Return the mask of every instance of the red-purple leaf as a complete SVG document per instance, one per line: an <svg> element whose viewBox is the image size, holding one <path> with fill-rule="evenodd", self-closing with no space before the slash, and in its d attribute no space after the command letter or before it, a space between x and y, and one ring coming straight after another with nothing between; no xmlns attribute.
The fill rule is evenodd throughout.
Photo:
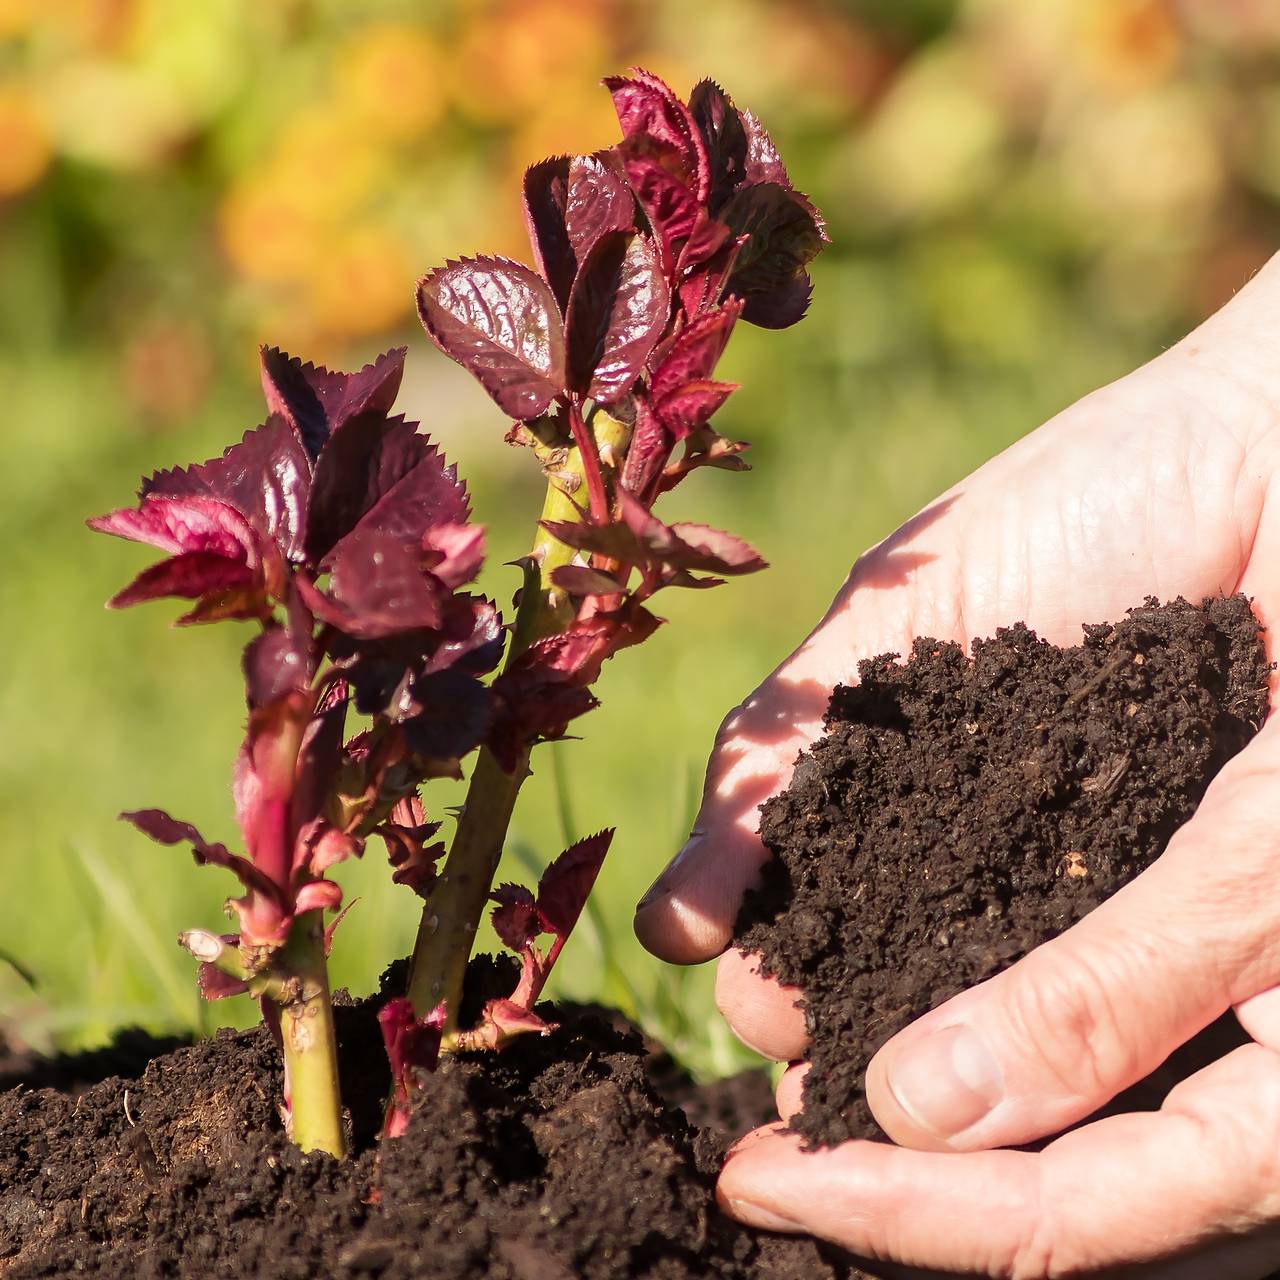
<svg viewBox="0 0 1280 1280"><path fill-rule="evenodd" d="M408 1127L411 1111L411 1099L417 1084L416 1073L433 1071L438 1061L447 1008L442 1002L426 1017L416 1018L411 1002L403 996L389 1001L377 1015L391 1069L393 1096L387 1111L383 1134L387 1137L401 1137Z"/></svg>
<svg viewBox="0 0 1280 1280"><path fill-rule="evenodd" d="M673 153L642 150L635 145L623 144L619 150L628 181L660 241L664 270L673 274L681 245L708 223L708 217L695 192L671 167Z"/></svg>
<svg viewBox="0 0 1280 1280"><path fill-rule="evenodd" d="M276 348L262 347L261 352L261 380L269 408L284 417L296 430L310 457L315 460L328 437L351 417L364 413L385 416L390 410L400 387L406 348L392 349L354 374L332 371L289 356Z"/></svg>
<svg viewBox="0 0 1280 1280"><path fill-rule="evenodd" d="M312 910L335 910L341 905L342 895L341 889L335 882L324 880L310 880L302 885L296 892L293 909L297 915Z"/></svg>
<svg viewBox="0 0 1280 1280"><path fill-rule="evenodd" d="M537 267L550 286L562 312L566 307L577 264L576 257L567 226L567 212L570 158L556 155L526 169L523 184L525 222Z"/></svg>
<svg viewBox="0 0 1280 1280"><path fill-rule="evenodd" d="M742 310L742 303L732 299L714 312L710 312L693 321L667 348L651 379L650 390L653 400L658 401L690 382L700 382L710 378L726 347L734 325Z"/></svg>
<svg viewBox="0 0 1280 1280"><path fill-rule="evenodd" d="M541 414L564 389L565 351L560 309L549 286L528 268L504 258L486 257L452 262L428 274L418 283L418 312L426 330L442 351L471 372L504 412L513 419L531 419Z"/></svg>
<svg viewBox="0 0 1280 1280"><path fill-rule="evenodd" d="M401 539L359 529L345 537L326 561L330 571L329 590L326 595L302 577L296 583L308 607L319 618L351 636L371 640L404 632L438 628L443 620L443 607L449 591L424 569L424 552L419 546Z"/></svg>
<svg viewBox="0 0 1280 1280"><path fill-rule="evenodd" d="M575 926L596 879L614 834L614 829L610 828L580 840L560 854L544 871L540 880L537 895L537 909L545 929L563 938L567 937Z"/></svg>
<svg viewBox="0 0 1280 1280"><path fill-rule="evenodd" d="M251 709L275 700L295 690L305 688L310 680L310 654L300 647L292 633L278 626L271 626L248 643L242 656L242 668L245 679L247 700Z"/></svg>
<svg viewBox="0 0 1280 1280"><path fill-rule="evenodd" d="M365 531L417 542L434 523L463 523L469 514L466 493L434 445L409 422L398 416L390 419L363 414L348 421L336 431L317 460L305 535L307 560L318 564L340 539L360 525Z"/></svg>
<svg viewBox="0 0 1280 1280"><path fill-rule="evenodd" d="M420 798L415 792L400 800L393 809L389 820L377 828L386 845L389 863L394 869L393 882L407 886L420 896L425 896L436 880L436 864L446 851L443 842L432 842L441 825L437 822L427 822Z"/></svg>
<svg viewBox="0 0 1280 1280"><path fill-rule="evenodd" d="M635 198L622 173L616 155L607 152L595 155L574 157L569 166L566 206L564 212L565 226L577 261L581 262L599 238L611 232L634 230L636 217Z"/></svg>
<svg viewBox="0 0 1280 1280"><path fill-rule="evenodd" d="M483 564L485 533L483 526L458 523L441 524L428 531L424 539L425 562L433 575L452 590L474 579Z"/></svg>
<svg viewBox="0 0 1280 1280"><path fill-rule="evenodd" d="M704 80L696 85L690 96L689 107L705 146L711 178L709 203L713 212L745 180L748 151L748 136L741 117L727 94L712 80Z"/></svg>
<svg viewBox="0 0 1280 1280"><path fill-rule="evenodd" d="M654 407L654 411L675 440L684 438L704 425L736 388L737 384L705 380L689 382L665 396Z"/></svg>
<svg viewBox="0 0 1280 1280"><path fill-rule="evenodd" d="M499 886L490 896L497 905L491 914L491 922L500 940L513 951L520 952L544 929L532 892L523 886L508 883Z"/></svg>
<svg viewBox="0 0 1280 1280"><path fill-rule="evenodd" d="M724 244L713 254L687 272L681 280L679 286L680 303L687 317L694 320L711 310L720 302L744 238L727 238Z"/></svg>
<svg viewBox="0 0 1280 1280"><path fill-rule="evenodd" d="M807 271L802 270L786 284L769 292L751 294L747 299L742 313L743 319L761 328L777 330L787 328L799 322L807 312L812 290L812 284Z"/></svg>
<svg viewBox="0 0 1280 1280"><path fill-rule="evenodd" d="M207 552L253 565L259 562L254 534L244 517L226 503L205 497L170 497L148 496L135 508L125 508L86 521L91 529L155 547L173 555L189 552Z"/></svg>
<svg viewBox="0 0 1280 1280"><path fill-rule="evenodd" d="M740 119L746 135L747 143L745 166L745 182L750 185L765 183L773 183L788 189L791 185L785 166L770 136L751 111L740 111Z"/></svg>
<svg viewBox="0 0 1280 1280"><path fill-rule="evenodd" d="M340 830L320 818L299 832L299 841L307 851L303 864L306 871L313 876L321 876L333 866L350 858L363 856L364 840ZM304 908L295 907L298 911Z"/></svg>
<svg viewBox="0 0 1280 1280"><path fill-rule="evenodd" d="M165 597L196 599L209 595L221 598L231 593L241 593L256 581L258 575L244 561L232 560L216 552L196 551L174 556L158 563L141 572L131 583L108 601L108 608L122 608ZM248 602L246 612L235 616L260 616L265 608L260 595L255 605Z"/></svg>
<svg viewBox="0 0 1280 1280"><path fill-rule="evenodd" d="M775 183L770 182L742 188L727 202L720 215L736 235L748 237L746 243L741 247L727 289L732 293L744 298L757 293L769 293L787 287L822 248L826 238L821 218L805 198Z"/></svg>
<svg viewBox="0 0 1280 1280"><path fill-rule="evenodd" d="M493 720L493 701L488 688L469 675L455 669L447 669L422 676L412 683L397 717L403 728L408 745L417 755L439 763L434 772L439 776L456 774L458 761L483 740Z"/></svg>
<svg viewBox="0 0 1280 1280"><path fill-rule="evenodd" d="M766 563L744 540L704 525L685 523L666 525L655 517L626 490L621 489L618 496L623 520L647 551L652 562L679 569L704 571L732 575L753 572L766 567Z"/></svg>
<svg viewBox="0 0 1280 1280"><path fill-rule="evenodd" d="M706 201L711 186L705 146L690 111L660 78L637 67L631 77L607 77L604 82L611 94L624 137L628 143L638 143L643 147L657 146L678 156L677 176L693 190L694 198L701 203Z"/></svg>
<svg viewBox="0 0 1280 1280"><path fill-rule="evenodd" d="M573 287L566 322L568 388L604 404L611 404L630 390L668 321L671 297L651 240L642 235L611 231L597 239L581 266Z"/></svg>
<svg viewBox="0 0 1280 1280"><path fill-rule="evenodd" d="M744 540L733 535L699 524L678 522L669 526L682 545L679 558L672 562L682 568L707 571L729 575L741 575L758 571L767 567L767 562Z"/></svg>
<svg viewBox="0 0 1280 1280"><path fill-rule="evenodd" d="M203 962L197 966L197 985L201 995L205 1000L214 1001L246 993L249 989L248 982L225 973L211 963Z"/></svg>
<svg viewBox="0 0 1280 1280"><path fill-rule="evenodd" d="M284 558L296 561L301 555L301 536L311 479L311 462L293 426L283 416L273 415L265 424L250 431L219 458L200 464L158 472L143 482L139 497L206 497L232 506L266 538L276 544Z"/></svg>
<svg viewBox="0 0 1280 1280"><path fill-rule="evenodd" d="M667 492L674 488L691 472L704 466L736 471L748 470L749 466L739 455L749 447L746 442L729 440L721 436L709 427L704 427L686 439L684 457L666 466L661 479L659 492Z"/></svg>
<svg viewBox="0 0 1280 1280"><path fill-rule="evenodd" d="M319 706L312 714L304 730L295 773L296 780L291 801L291 823L300 832L321 818L344 760L343 743L350 692L345 681L338 680L331 684ZM288 692L288 679L273 680L264 672L259 693L273 696L254 698L250 690L250 706L261 705Z"/></svg>
<svg viewBox="0 0 1280 1280"><path fill-rule="evenodd" d="M633 533L625 525L613 522L598 524L586 520L582 521L542 521L541 526L559 541L576 550L597 554L616 560L630 560L636 557L638 544ZM568 583L556 583L567 587Z"/></svg>
<svg viewBox="0 0 1280 1280"><path fill-rule="evenodd" d="M584 565L563 565L554 569L550 575L551 583L575 596L609 595L620 593L625 589L624 584L612 575Z"/></svg>

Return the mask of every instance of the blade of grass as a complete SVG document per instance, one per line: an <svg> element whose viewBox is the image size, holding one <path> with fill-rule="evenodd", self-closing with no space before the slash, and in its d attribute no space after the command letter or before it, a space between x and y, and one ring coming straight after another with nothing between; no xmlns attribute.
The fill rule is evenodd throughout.
<svg viewBox="0 0 1280 1280"><path fill-rule="evenodd" d="M113 920L117 928L105 930L107 934L131 938L155 984L168 998L176 1024L193 1029L199 1024L193 1016L192 1000L193 984L180 977L178 971L179 956L175 950L164 946L151 923L135 903L132 890L101 854L80 843L72 843L71 849L97 890L107 921Z"/></svg>

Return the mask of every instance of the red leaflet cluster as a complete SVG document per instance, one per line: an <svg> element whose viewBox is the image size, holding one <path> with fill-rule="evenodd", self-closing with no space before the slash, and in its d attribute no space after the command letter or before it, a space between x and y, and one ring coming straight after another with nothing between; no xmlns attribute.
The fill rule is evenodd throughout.
<svg viewBox="0 0 1280 1280"><path fill-rule="evenodd" d="M552 158L529 168L524 181L525 215L538 271L495 256L451 262L419 281L419 314L435 344L470 372L515 424L510 439L534 447L549 477L574 502L579 518L543 525L552 538L577 553L571 562L550 567L543 588L570 603L572 618L516 655L494 683L495 718L488 742L505 767L513 769L530 741L562 735L569 721L596 704L589 688L609 655L650 635L658 622L643 603L663 586L706 587L765 564L742 540L702 525L665 525L651 513L656 499L701 465L740 469L743 444L720 437L709 421L735 388L713 377L736 320L783 328L802 318L811 292L806 267L826 242L823 220L810 202L793 188L769 136L750 112L740 111L717 85L704 80L685 103L657 77L641 71L607 80L624 136L614 148L594 155ZM622 432L604 448L597 427L603 413Z"/></svg>
<svg viewBox="0 0 1280 1280"><path fill-rule="evenodd" d="M239 856L157 809L124 815L157 842L191 844L197 861L226 867L239 878L245 893L228 904L240 921L238 937L187 934L188 947L203 960L202 989L212 998L270 981L272 961L299 913L338 906L342 893L324 874L335 863L362 850L369 833L385 838L397 879L425 893L444 846L431 842L438 825L426 822L414 788L422 778L458 773L459 762L488 732L492 701L479 677L494 669L502 648L502 624L491 602L459 590L477 574L483 557L483 530L471 522L467 492L437 449L413 423L389 414L401 380L404 350L395 350L355 374L330 372L266 348L262 353L262 380L270 415L217 460L155 474L143 483L137 505L89 521L92 528L157 547L167 554L110 601L116 608L170 595L195 602L180 622L252 619L262 628L243 653L249 727L234 772L234 799L245 852ZM345 724L351 707L372 717L372 726L348 739Z"/></svg>

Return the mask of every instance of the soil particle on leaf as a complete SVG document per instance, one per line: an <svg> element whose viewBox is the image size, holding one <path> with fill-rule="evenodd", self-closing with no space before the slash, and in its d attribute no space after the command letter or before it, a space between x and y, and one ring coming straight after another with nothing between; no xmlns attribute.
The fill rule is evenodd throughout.
<svg viewBox="0 0 1280 1280"><path fill-rule="evenodd" d="M547 1010L563 1023L550 1037L524 1036L503 1053L449 1058L428 1082L406 1137L384 1144L371 1140L388 1082L385 1064L367 1048L377 1044L376 999L336 1008L344 1080L357 1099L352 1160L304 1157L285 1140L276 1107L281 1083L278 1052L266 1032L219 1033L214 1039L154 1058L138 1078L108 1078L75 1094L19 1087L0 1095L0 1271L7 1279L83 1275L149 1280L177 1276L270 1276L283 1280L374 1276L387 1280L600 1280L608 1278L826 1280L863 1275L850 1261L805 1238L764 1235L733 1224L715 1210L713 1187L730 1131L765 1118L728 1116L735 1090L760 1110L762 1084L737 1085L702 1108L733 1123L698 1130L653 1088L649 1055L639 1036L582 1009ZM664 1064L653 1072L687 1097L699 1092Z"/></svg>
<svg viewBox="0 0 1280 1280"><path fill-rule="evenodd" d="M1152 863L1195 810L1216 772L1255 735L1266 714L1269 670L1255 617L1240 595L1192 604L1148 601L1116 624L1085 627L1083 644L1066 649L1047 644L1021 624L973 643L971 659L955 644L919 639L904 665L889 654L860 664L860 683L834 691L823 737L801 756L788 791L763 805L761 835L773 854L759 888L745 902L734 939L742 949L763 953L763 970L801 988L812 1043L803 1110L792 1125L814 1145L882 1135L866 1107L861 1081L876 1049L917 1017L1009 965L1073 924ZM1182 1054L1125 1105L1158 1106L1181 1064L1215 1056L1203 1043ZM1221 1048L1240 1042L1232 1019L1204 1033Z"/></svg>

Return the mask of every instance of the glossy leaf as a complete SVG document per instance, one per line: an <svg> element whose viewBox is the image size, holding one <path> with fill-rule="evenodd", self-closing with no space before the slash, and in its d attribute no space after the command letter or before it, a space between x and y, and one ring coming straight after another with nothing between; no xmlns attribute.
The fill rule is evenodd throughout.
<svg viewBox="0 0 1280 1280"><path fill-rule="evenodd" d="M599 238L585 259L574 284L567 317L568 388L605 405L613 403L630 390L666 326L670 309L670 293L651 240L641 235L611 231Z"/></svg>
<svg viewBox="0 0 1280 1280"><path fill-rule="evenodd" d="M747 177L748 136L741 117L728 95L712 80L703 80L696 85L690 96L689 108L703 141L707 155L710 175L709 205L713 213Z"/></svg>
<svg viewBox="0 0 1280 1280"><path fill-rule="evenodd" d="M429 335L445 353L472 373L504 412L511 418L528 419L543 413L564 388L565 368L564 338L559 309L549 285L528 268L504 258L488 257L452 262L422 278L417 289L419 315Z"/></svg>
<svg viewBox="0 0 1280 1280"><path fill-rule="evenodd" d="M577 261L582 261L599 238L612 232L634 230L636 218L635 199L615 154L608 152L595 155L574 157L569 166L565 222L568 235Z"/></svg>
<svg viewBox="0 0 1280 1280"><path fill-rule="evenodd" d="M552 290L562 312L566 308L577 265L576 256L567 226L567 213L570 158L556 155L526 169L523 181L524 215L535 263Z"/></svg>
<svg viewBox="0 0 1280 1280"><path fill-rule="evenodd" d="M108 607L118 609L165 597L196 599L208 596L224 599L232 593L240 593L254 584L258 575L247 563L214 552L196 551L178 555L160 562L143 571L129 584L108 601ZM261 600L250 597L237 600L236 613L226 616L255 617L263 612Z"/></svg>
<svg viewBox="0 0 1280 1280"><path fill-rule="evenodd" d="M144 481L139 497L200 497L219 501L235 509L265 538L275 543L284 559L300 559L302 532L311 481L311 461L295 429L283 416L273 415L265 424L249 432L219 458L201 464L161 471Z"/></svg>
<svg viewBox="0 0 1280 1280"><path fill-rule="evenodd" d="M269 408L292 425L311 459L315 460L327 439L350 418L366 412L384 416L390 411L400 387L406 348L395 348L355 373L336 372L292 357L278 349L264 346L260 350L262 386Z"/></svg>
<svg viewBox="0 0 1280 1280"><path fill-rule="evenodd" d="M692 189L695 200L705 203L711 186L705 147L690 111L661 79L638 67L630 77L607 77L604 82L611 94L624 138L635 149L659 148L674 158L673 173Z"/></svg>

